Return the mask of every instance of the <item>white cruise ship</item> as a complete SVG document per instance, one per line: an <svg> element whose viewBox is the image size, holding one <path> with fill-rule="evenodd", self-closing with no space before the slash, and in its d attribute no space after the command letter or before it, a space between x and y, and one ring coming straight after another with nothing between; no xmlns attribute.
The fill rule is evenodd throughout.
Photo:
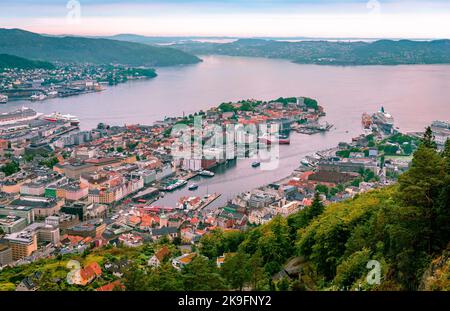
<svg viewBox="0 0 450 311"><path fill-rule="evenodd" d="M16 111L1 113L0 116L0 125L4 125L17 123L18 122L32 120L37 118L42 115L42 113L38 113L32 109L26 107L22 107L22 108L15 110Z"/></svg>

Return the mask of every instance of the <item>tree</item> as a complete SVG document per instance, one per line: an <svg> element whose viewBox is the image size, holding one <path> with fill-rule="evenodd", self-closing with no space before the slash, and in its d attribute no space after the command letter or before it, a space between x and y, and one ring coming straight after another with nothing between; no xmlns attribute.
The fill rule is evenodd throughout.
<svg viewBox="0 0 450 311"><path fill-rule="evenodd" d="M2 166L0 170L7 176L13 175L14 174L20 171L20 167L19 163L15 161L12 161Z"/></svg>
<svg viewBox="0 0 450 311"><path fill-rule="evenodd" d="M216 230L211 231L211 233L206 234L201 238L200 243L200 250L201 254L211 259L219 256L223 254L223 231L219 229L214 229Z"/></svg>
<svg viewBox="0 0 450 311"><path fill-rule="evenodd" d="M227 256L223 265L221 268L221 274L225 279L232 289L237 289L242 290L245 284L250 281L251 277L250 264L250 256L243 252L238 252L233 255Z"/></svg>
<svg viewBox="0 0 450 311"><path fill-rule="evenodd" d="M307 217L309 221L313 219L322 213L324 209L324 206L321 201L319 192L316 192L313 199L311 206L307 207L306 210Z"/></svg>
<svg viewBox="0 0 450 311"><path fill-rule="evenodd" d="M327 197L329 193L329 189L326 185L318 184L315 189L316 191L317 192L325 194Z"/></svg>
<svg viewBox="0 0 450 311"><path fill-rule="evenodd" d="M425 147L435 149L437 148L434 135L430 126L428 126L421 140L421 145L422 143Z"/></svg>
<svg viewBox="0 0 450 311"><path fill-rule="evenodd" d="M226 289L225 282L220 275L216 265L210 262L203 256L197 255L191 262L183 268L182 273L182 277L185 290L193 291L212 290L222 290Z"/></svg>
<svg viewBox="0 0 450 311"><path fill-rule="evenodd" d="M253 106L247 101L243 103L242 104L240 108L241 111L251 111L253 110Z"/></svg>
<svg viewBox="0 0 450 311"><path fill-rule="evenodd" d="M164 263L159 267L151 271L151 272L148 278L148 285L149 290L164 291L179 291L184 290L183 280L180 277L180 273L169 263Z"/></svg>
<svg viewBox="0 0 450 311"><path fill-rule="evenodd" d="M288 277L283 277L281 280L276 283L276 287L278 291L288 291L290 287L290 281Z"/></svg>
<svg viewBox="0 0 450 311"><path fill-rule="evenodd" d="M260 252L258 251L253 254L250 259L249 264L250 279L251 285L253 290L259 290L264 286L266 281L267 281L267 276L265 275L263 267L262 268L263 263L263 259Z"/></svg>
<svg viewBox="0 0 450 311"><path fill-rule="evenodd" d="M278 272L285 260L291 256L294 250L293 246L290 239L290 232L286 218L280 216L276 216L266 226L262 228L262 235L258 241L258 249L261 252L265 265L267 273L274 273Z"/></svg>
<svg viewBox="0 0 450 311"><path fill-rule="evenodd" d="M218 106L220 107L218 107L220 111L225 112L233 112L235 111L235 107L230 103L223 103Z"/></svg>
<svg viewBox="0 0 450 311"><path fill-rule="evenodd" d="M129 291L143 291L148 289L147 279L146 275L143 270L142 270L135 264L131 264L126 270L123 275L124 283L125 288Z"/></svg>
<svg viewBox="0 0 450 311"><path fill-rule="evenodd" d="M409 170L399 177L399 190L397 196L405 206L413 206L420 207L423 212L423 216L426 221L425 236L428 242L428 253L432 252L433 248L436 244L435 237L439 240L443 238L438 232L441 225L437 222L447 222L448 209L442 207L443 190L448 187L448 170L446 174L446 164L444 158L437 152L432 144L430 144L429 134L425 133L422 143L414 154L412 162ZM441 215L444 215L444 219L442 219Z"/></svg>

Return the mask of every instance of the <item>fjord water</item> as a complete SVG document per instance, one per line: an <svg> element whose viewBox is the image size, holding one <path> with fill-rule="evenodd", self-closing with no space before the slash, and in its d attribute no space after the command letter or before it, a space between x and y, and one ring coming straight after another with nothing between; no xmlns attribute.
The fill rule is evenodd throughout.
<svg viewBox="0 0 450 311"><path fill-rule="evenodd" d="M328 114L323 120L334 124L334 128L328 133L309 136L296 134L291 136L291 146L280 146L280 162L277 170L265 171L251 167L251 159L237 161L227 169L220 169L212 179L200 178L195 182L199 184L198 190L191 192L185 188L165 196L158 204L173 206L180 195L188 195L218 192L224 195L213 205L219 205L239 193L287 176L298 166L301 158L312 152L332 147L341 141L347 141L361 133L361 114L375 112L382 106L394 116L396 126L402 131L420 131L434 120L450 120L450 65L366 66L349 67L301 65L282 60L220 56L202 56L203 62L195 65L157 69L158 77L151 80L130 82L109 88L104 92L35 103L26 101L12 102L0 106L0 113L25 105L45 114L55 111L72 114L80 117L82 129L94 128L100 121L114 125L133 124L150 124L165 117L193 113L225 102L251 98L268 100L284 96L307 96L317 99Z"/></svg>

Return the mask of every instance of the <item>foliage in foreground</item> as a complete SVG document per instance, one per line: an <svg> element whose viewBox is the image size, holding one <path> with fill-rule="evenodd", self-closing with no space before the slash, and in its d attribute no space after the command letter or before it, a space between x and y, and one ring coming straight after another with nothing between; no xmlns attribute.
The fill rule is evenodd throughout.
<svg viewBox="0 0 450 311"><path fill-rule="evenodd" d="M95 250L84 258L103 263L110 258L112 252L133 261L121 279L128 290L222 290L226 289L281 290L336 290L347 289L382 290L414 290L421 289L444 290L450 287L448 263L449 259L447 245L450 239L450 144L448 140L443 152L437 151L431 137L425 137L415 153L410 169L401 176L397 185L368 192L353 199L323 207L317 194L312 205L287 218L277 217L267 224L243 232L215 230L202 238L199 245L199 253L188 266L178 271L167 261L157 268L148 267L146 262L159 245L149 245L131 250L124 248ZM57 259L47 259L30 265L5 269L0 274L0 289L11 289L23 278L37 269L49 273L56 274L61 270L67 272L57 263ZM381 265L381 283L370 285L366 280L368 271L366 265L371 260L377 260ZM40 289L69 290L79 290L79 287L62 285L56 288L49 282ZM286 263L297 262L298 268L294 276L279 272L288 271ZM115 278L108 275L86 288L91 289ZM216 257L226 254L224 264L219 269L216 264ZM175 256L175 246L167 241L162 241L171 247Z"/></svg>

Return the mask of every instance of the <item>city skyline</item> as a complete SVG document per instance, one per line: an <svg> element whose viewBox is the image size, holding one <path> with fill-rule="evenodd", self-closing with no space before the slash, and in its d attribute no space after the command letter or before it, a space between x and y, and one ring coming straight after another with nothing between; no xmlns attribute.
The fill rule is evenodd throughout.
<svg viewBox="0 0 450 311"><path fill-rule="evenodd" d="M56 35L112 35L122 33L130 33L151 36L183 36L280 37L370 38L384 38L437 39L450 38L450 3L438 0L429 2L401 0L386 1L368 0L349 0L343 1L329 0L321 1L299 0L265 1L188 1L184 0L166 1L155 1L75 0L65 1L47 0L38 5L28 0L11 1L7 0L0 4L0 28L19 28L35 32Z"/></svg>

